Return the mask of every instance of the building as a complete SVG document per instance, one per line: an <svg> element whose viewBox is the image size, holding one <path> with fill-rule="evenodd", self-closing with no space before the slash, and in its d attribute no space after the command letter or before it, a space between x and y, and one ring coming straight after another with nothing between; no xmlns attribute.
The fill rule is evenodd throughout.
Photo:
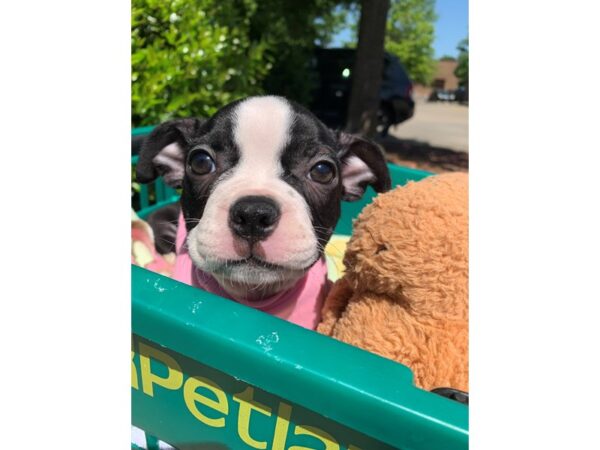
<svg viewBox="0 0 600 450"><path fill-rule="evenodd" d="M436 71L433 77L433 80L430 86L416 84L414 88L414 94L415 98L421 98L425 99L429 97L433 89L439 89L454 90L459 87L459 79L453 74L458 64L457 60L449 59L443 59L437 61Z"/></svg>
<svg viewBox="0 0 600 450"><path fill-rule="evenodd" d="M444 59L446 60L438 60L437 65L436 72L433 78L432 87L436 89L456 90L459 86L459 79L454 75L454 71L455 71L458 64L457 60Z"/></svg>

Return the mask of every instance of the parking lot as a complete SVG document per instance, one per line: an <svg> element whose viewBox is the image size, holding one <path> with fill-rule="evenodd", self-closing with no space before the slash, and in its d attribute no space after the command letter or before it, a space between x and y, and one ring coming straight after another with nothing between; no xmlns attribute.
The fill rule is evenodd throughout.
<svg viewBox="0 0 600 450"><path fill-rule="evenodd" d="M415 107L415 112L412 118L390 129L390 135L402 140L414 140L433 147L463 152L468 152L468 106L455 103L435 102L427 102L423 100L417 100Z"/></svg>

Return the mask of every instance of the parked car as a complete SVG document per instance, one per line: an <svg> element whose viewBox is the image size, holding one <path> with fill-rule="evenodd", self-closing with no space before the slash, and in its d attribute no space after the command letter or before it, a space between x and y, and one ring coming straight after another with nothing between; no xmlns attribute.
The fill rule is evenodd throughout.
<svg viewBox="0 0 600 450"><path fill-rule="evenodd" d="M468 90L463 87L459 87L455 90L436 89L432 91L427 101L434 102L440 101L449 102L453 102L468 103Z"/></svg>
<svg viewBox="0 0 600 450"><path fill-rule="evenodd" d="M464 87L460 86L455 92L455 101L462 103L467 103L468 101L468 89Z"/></svg>
<svg viewBox="0 0 600 450"><path fill-rule="evenodd" d="M327 49L317 48L315 55L314 64L319 84L313 93L313 100L309 107L323 122L332 127L343 127L346 123L348 106L352 84L352 72L356 53L355 49L347 49L343 48ZM413 85L399 59L395 56L386 52L384 58L384 72L379 96L380 100L377 129L378 133L383 137L387 134L390 126L404 122L413 116L415 103L412 97Z"/></svg>
<svg viewBox="0 0 600 450"><path fill-rule="evenodd" d="M448 102L455 101L455 92L451 90L440 89L437 89L433 90L429 97L428 101L443 101Z"/></svg>

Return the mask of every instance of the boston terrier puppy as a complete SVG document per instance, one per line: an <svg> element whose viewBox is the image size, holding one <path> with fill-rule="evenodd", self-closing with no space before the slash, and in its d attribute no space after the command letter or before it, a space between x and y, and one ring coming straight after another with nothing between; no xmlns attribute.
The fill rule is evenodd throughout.
<svg viewBox="0 0 600 450"><path fill-rule="evenodd" d="M236 101L222 108L207 120L192 118L170 120L156 127L143 144L137 167L137 180L143 183L152 181L160 174L171 187L181 188L179 223L177 230L175 278L179 280L281 317L308 328L316 328L322 302L328 287L323 251L340 217L341 201L359 200L369 184L378 192L390 190L391 182L383 152L375 143L361 137L331 130L305 108L282 97L258 96Z"/></svg>

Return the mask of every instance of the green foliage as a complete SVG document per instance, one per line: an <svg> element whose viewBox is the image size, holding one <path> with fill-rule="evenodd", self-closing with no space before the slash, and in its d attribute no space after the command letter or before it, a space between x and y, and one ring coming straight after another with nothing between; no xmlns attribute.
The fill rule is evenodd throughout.
<svg viewBox="0 0 600 450"><path fill-rule="evenodd" d="M305 0L301 2L274 0L132 0L132 121L134 126L151 125L174 117L209 116L225 104L242 97L263 93L284 95L302 103L308 103L315 80L311 64L315 45L327 46L339 30L352 24L355 42L361 3L355 0ZM391 0L385 49L399 56L414 81L427 82L433 71L433 0Z"/></svg>
<svg viewBox="0 0 600 450"><path fill-rule="evenodd" d="M458 63L454 73L456 77L460 80L460 85L464 86L468 86L469 63L469 59L468 38L464 38L459 44L457 48L459 50Z"/></svg>
<svg viewBox="0 0 600 450"><path fill-rule="evenodd" d="M308 102L313 80L309 77L311 57L315 42L327 42L339 27L340 17L334 7L337 2L332 0L308 0L303 2L271 0L132 0L132 121L134 126L153 124L175 117L212 115L218 108L238 98L266 92L288 96L301 102Z"/></svg>
<svg viewBox="0 0 600 450"><path fill-rule="evenodd" d="M398 56L412 80L424 84L429 84L435 70L435 63L433 46L434 36L434 25L437 18L434 10L435 0L391 0L387 23L385 45L385 50ZM351 32L350 39L342 44L346 47L356 48L358 36L358 25L360 17L360 2L351 2L345 5L345 11L351 23L349 27Z"/></svg>
<svg viewBox="0 0 600 450"><path fill-rule="evenodd" d="M260 39L267 43L266 57L273 65L272 69L266 77L263 84L265 91L273 94L282 95L305 104L310 101L310 95L316 81L314 72L311 65L315 43L326 44L343 24L343 15L335 5L343 2L332 0L307 0L301 1L261 0L252 22L251 35L253 39Z"/></svg>
<svg viewBox="0 0 600 450"><path fill-rule="evenodd" d="M318 18L315 24L318 36L317 39L317 44L322 47L326 47L330 46L333 36L348 26L348 19L358 18L358 5L352 0L341 0L336 2L328 2L333 3L337 5L325 13L324 11Z"/></svg>
<svg viewBox="0 0 600 450"><path fill-rule="evenodd" d="M132 119L135 126L153 124L175 116L206 115L212 114L220 106L242 96L261 92L261 82L270 67L262 61L266 45L262 42L251 42L248 38L250 20L257 6L257 2L253 0L193 0L132 0Z"/></svg>
<svg viewBox="0 0 600 450"><path fill-rule="evenodd" d="M339 27L336 32L345 29L349 32L349 36L341 41L341 47L346 48L356 48L358 40L358 32L361 10L361 5L359 1L353 0L340 5L336 9L338 15L338 19Z"/></svg>
<svg viewBox="0 0 600 450"><path fill-rule="evenodd" d="M435 68L433 44L434 38L434 24L437 17L434 10L435 0L392 0L388 18L386 34L386 50L398 56L409 74L413 81L427 85L431 81Z"/></svg>

